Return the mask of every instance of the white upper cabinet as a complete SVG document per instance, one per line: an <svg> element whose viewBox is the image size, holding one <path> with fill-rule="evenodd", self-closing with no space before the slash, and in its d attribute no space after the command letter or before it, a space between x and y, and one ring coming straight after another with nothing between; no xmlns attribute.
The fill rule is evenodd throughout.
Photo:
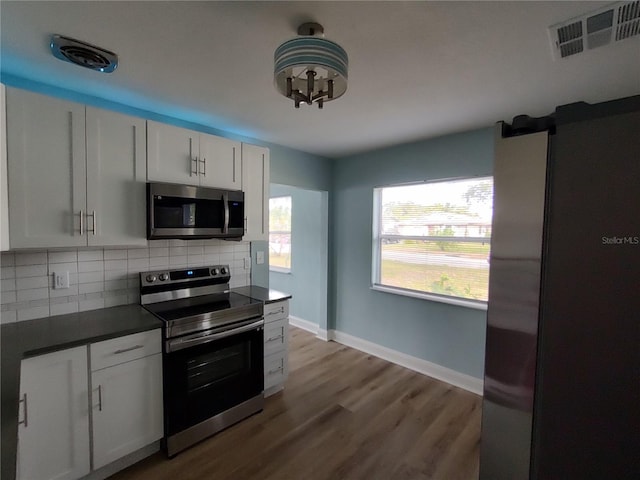
<svg viewBox="0 0 640 480"><path fill-rule="evenodd" d="M147 180L152 181L240 190L242 178L240 153L242 145L238 142L216 136L156 122L148 120L147 125L148 156L147 163Z"/></svg>
<svg viewBox="0 0 640 480"><path fill-rule="evenodd" d="M2 131L0 134L0 251L9 250L9 230L8 207L8 191L7 168L6 145L6 131L4 130L6 125L6 115L5 88L4 84L0 84L0 128Z"/></svg>
<svg viewBox="0 0 640 480"><path fill-rule="evenodd" d="M242 186L241 155L241 143L225 138L207 134L200 134L200 156L198 160L201 186L223 188L233 190L241 190Z"/></svg>
<svg viewBox="0 0 640 480"><path fill-rule="evenodd" d="M7 93L7 139L10 217L10 239L12 248L118 245L146 245L145 176L146 147L145 120L16 89L8 88Z"/></svg>
<svg viewBox="0 0 640 480"><path fill-rule="evenodd" d="M86 161L85 138L85 109L83 105L7 87L7 144L10 216L10 240L12 248L78 246L87 245L84 228L86 209Z"/></svg>
<svg viewBox="0 0 640 480"><path fill-rule="evenodd" d="M269 229L268 221L269 217L269 173L270 163L269 150L263 147L242 143L242 189L245 194L245 218L246 226L243 240L255 241L257 240L268 241Z"/></svg>
<svg viewBox="0 0 640 480"><path fill-rule="evenodd" d="M87 107L86 111L87 147L87 215L88 245L125 245L146 244L146 139L145 135L146 123L144 119L129 116L110 111Z"/></svg>
<svg viewBox="0 0 640 480"><path fill-rule="evenodd" d="M191 185L199 185L199 181L197 160L199 155L199 133L189 130L148 120L147 125L147 180L152 181Z"/></svg>

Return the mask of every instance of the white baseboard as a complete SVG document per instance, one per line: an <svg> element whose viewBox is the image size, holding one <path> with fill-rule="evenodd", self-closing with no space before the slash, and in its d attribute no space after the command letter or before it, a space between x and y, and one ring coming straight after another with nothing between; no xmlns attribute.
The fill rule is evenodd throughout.
<svg viewBox="0 0 640 480"><path fill-rule="evenodd" d="M289 315L289 324L307 331L314 334L314 335L318 333L318 328L319 330L318 324L295 316Z"/></svg>
<svg viewBox="0 0 640 480"><path fill-rule="evenodd" d="M331 340L399 365L417 372L445 382L479 395L483 395L483 380L442 366L368 341L336 330L330 330L320 329L318 325L313 322L289 315L289 324L307 331L313 334L318 338L327 341Z"/></svg>
<svg viewBox="0 0 640 480"><path fill-rule="evenodd" d="M318 329L318 331L316 337L325 341L330 341L334 339L334 330L332 330Z"/></svg>
<svg viewBox="0 0 640 480"><path fill-rule="evenodd" d="M445 382L479 395L483 396L483 380L442 366L368 341L336 330L330 330L327 336L337 342L350 347L399 365L417 372Z"/></svg>
<svg viewBox="0 0 640 480"><path fill-rule="evenodd" d="M328 331L324 329L320 329L318 324L295 316L289 315L289 324L307 331L317 336L316 337L325 341L329 341L333 339L332 332L333 334L333 330Z"/></svg>

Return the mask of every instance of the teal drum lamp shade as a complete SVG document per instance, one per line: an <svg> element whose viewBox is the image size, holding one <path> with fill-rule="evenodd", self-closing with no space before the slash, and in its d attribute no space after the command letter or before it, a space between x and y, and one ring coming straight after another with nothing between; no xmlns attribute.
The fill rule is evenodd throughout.
<svg viewBox="0 0 640 480"><path fill-rule="evenodd" d="M348 72L348 56L344 49L336 43L322 38L323 30L322 26L316 23L305 23L298 28L299 37L285 42L276 49L274 56L274 82L277 90L286 97L293 99L295 108L299 108L301 103L312 104L317 103L319 108L323 108L324 103L338 98L344 94L347 88Z"/></svg>

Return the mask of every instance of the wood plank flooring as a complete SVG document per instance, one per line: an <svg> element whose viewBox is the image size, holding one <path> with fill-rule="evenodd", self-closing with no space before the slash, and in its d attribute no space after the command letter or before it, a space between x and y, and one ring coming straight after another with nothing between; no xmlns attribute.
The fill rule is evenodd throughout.
<svg viewBox="0 0 640 480"><path fill-rule="evenodd" d="M334 342L324 342L306 331L290 327L290 374L284 390L267 399L264 411L241 422L169 460L159 453L111 477L120 480L189 480L193 479L238 480L330 480L345 479L382 480L399 479L469 480L478 478L481 401L479 396Z"/></svg>

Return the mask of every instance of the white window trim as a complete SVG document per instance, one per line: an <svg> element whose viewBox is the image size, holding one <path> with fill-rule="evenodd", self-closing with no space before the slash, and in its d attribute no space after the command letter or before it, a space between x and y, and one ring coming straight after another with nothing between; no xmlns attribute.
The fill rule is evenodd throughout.
<svg viewBox="0 0 640 480"><path fill-rule="evenodd" d="M420 299L448 304L486 311L488 307L487 302L450 296L446 296L414 290L404 289L397 287L393 287L377 284L372 284L370 288L372 290Z"/></svg>
<svg viewBox="0 0 640 480"><path fill-rule="evenodd" d="M269 266L269 271L274 272L285 274L291 274L291 269L289 268L280 267L276 266Z"/></svg>
<svg viewBox="0 0 640 480"><path fill-rule="evenodd" d="M391 184L374 187L372 229L372 253L371 290L453 305L485 311L488 309L488 301L480 300L466 299L459 297L443 295L432 293L379 284L377 281L380 277L380 257L378 247L381 238L394 238L424 240L434 239L435 237L420 237L389 235L379 235L381 219L381 205L380 196L383 188L417 185L428 183L434 183L477 178L477 179L492 178L489 174L485 176L441 179L431 181ZM484 237L437 237L438 241L463 241L483 243L488 239Z"/></svg>

